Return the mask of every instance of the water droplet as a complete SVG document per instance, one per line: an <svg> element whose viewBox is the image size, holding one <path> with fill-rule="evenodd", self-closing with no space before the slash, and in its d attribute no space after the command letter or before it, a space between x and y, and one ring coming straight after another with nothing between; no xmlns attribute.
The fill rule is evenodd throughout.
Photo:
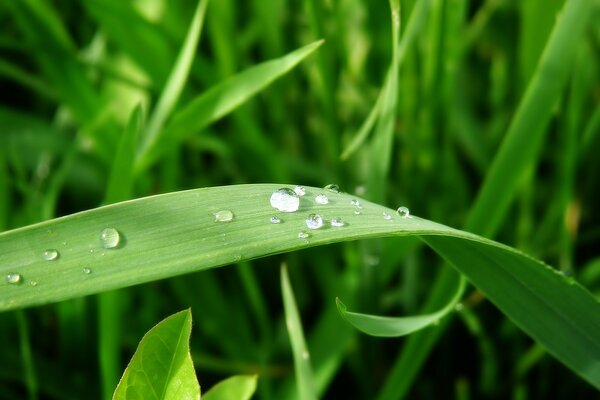
<svg viewBox="0 0 600 400"><path fill-rule="evenodd" d="M334 217L330 222L332 227L342 227L346 224L344 222L341 218L337 217Z"/></svg>
<svg viewBox="0 0 600 400"><path fill-rule="evenodd" d="M325 186L324 189L335 193L339 193L339 186L336 184L329 184Z"/></svg>
<svg viewBox="0 0 600 400"><path fill-rule="evenodd" d="M403 206L402 206L397 209L397 213L400 217L405 218L410 216L410 212L408 208Z"/></svg>
<svg viewBox="0 0 600 400"><path fill-rule="evenodd" d="M287 212L294 212L298 210L300 202L300 200L298 196L294 190L287 188L280 188L274 192L271 196L270 201L271 206L276 209L280 211Z"/></svg>
<svg viewBox="0 0 600 400"><path fill-rule="evenodd" d="M383 218L384 220L388 220L388 221L392 220L392 218L390 214L386 212L383 212Z"/></svg>
<svg viewBox="0 0 600 400"><path fill-rule="evenodd" d="M235 256L234 254L233 260L234 262L238 262L242 260L242 255L240 254L236 254Z"/></svg>
<svg viewBox="0 0 600 400"><path fill-rule="evenodd" d="M310 234L304 231L300 231L297 236L298 238L303 239L308 239L310 236Z"/></svg>
<svg viewBox="0 0 600 400"><path fill-rule="evenodd" d="M83 267L85 268L82 268L82 272L87 275L91 274L92 271L91 268L87 267Z"/></svg>
<svg viewBox="0 0 600 400"><path fill-rule="evenodd" d="M214 213L213 212L215 222L230 222L234 219L234 215L232 211L228 210L221 210Z"/></svg>
<svg viewBox="0 0 600 400"><path fill-rule="evenodd" d="M329 201L328 197L324 194L320 194L315 197L315 202L318 204L324 205L329 203Z"/></svg>
<svg viewBox="0 0 600 400"><path fill-rule="evenodd" d="M62 244L64 246L68 245L67 244L67 241L63 241Z"/></svg>
<svg viewBox="0 0 600 400"><path fill-rule="evenodd" d="M359 200L355 199L352 199L351 202L352 205L358 208L362 208L361 204L360 204Z"/></svg>
<svg viewBox="0 0 600 400"><path fill-rule="evenodd" d="M282 222L281 218L280 218L276 216L272 216L270 219L270 223L273 224L280 224Z"/></svg>
<svg viewBox="0 0 600 400"><path fill-rule="evenodd" d="M22 275L19 273L14 272L6 275L5 279L8 284L18 284L22 283Z"/></svg>
<svg viewBox="0 0 600 400"><path fill-rule="evenodd" d="M104 228L100 233L99 237L102 248L107 249L111 249L115 248L119 245L120 239L120 234L116 229L112 228Z"/></svg>
<svg viewBox="0 0 600 400"><path fill-rule="evenodd" d="M299 185L298 185L292 190L294 191L296 195L300 196L304 196L306 192L304 187Z"/></svg>
<svg viewBox="0 0 600 400"><path fill-rule="evenodd" d="M317 214L310 214L306 219L306 224L309 229L313 229L313 230L321 228L323 225L323 220L321 216Z"/></svg>
<svg viewBox="0 0 600 400"><path fill-rule="evenodd" d="M356 215L360 215L361 213L361 211L357 209L355 210L354 211L355 216Z"/></svg>
<svg viewBox="0 0 600 400"><path fill-rule="evenodd" d="M59 256L59 254L57 250L53 249L48 249L44 251L42 255L43 259L47 261L51 261L56 260Z"/></svg>
<svg viewBox="0 0 600 400"><path fill-rule="evenodd" d="M37 286L38 282L34 280L33 280L29 282L29 284L32 288L33 287Z"/></svg>

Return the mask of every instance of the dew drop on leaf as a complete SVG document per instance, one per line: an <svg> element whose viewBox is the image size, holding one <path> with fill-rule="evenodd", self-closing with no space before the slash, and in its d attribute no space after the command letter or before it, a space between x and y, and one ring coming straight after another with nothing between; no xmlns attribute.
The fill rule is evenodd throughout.
<svg viewBox="0 0 600 400"><path fill-rule="evenodd" d="M392 220L392 218L390 214L386 212L383 212L383 219L388 221Z"/></svg>
<svg viewBox="0 0 600 400"><path fill-rule="evenodd" d="M91 274L92 271L91 268L87 267L83 267L85 268L82 268L82 272L87 275Z"/></svg>
<svg viewBox="0 0 600 400"><path fill-rule="evenodd" d="M329 184L325 186L324 189L335 193L339 193L339 186L336 184Z"/></svg>
<svg viewBox="0 0 600 400"><path fill-rule="evenodd" d="M323 220L321 216L317 214L310 214L306 219L306 224L309 229L313 229L313 230L321 228L323 225Z"/></svg>
<svg viewBox="0 0 600 400"><path fill-rule="evenodd" d="M334 217L330 222L332 227L342 227L346 224L344 222L341 218L337 217Z"/></svg>
<svg viewBox="0 0 600 400"><path fill-rule="evenodd" d="M234 219L234 215L232 211L228 210L221 210L214 213L213 212L215 222L230 222Z"/></svg>
<svg viewBox="0 0 600 400"><path fill-rule="evenodd" d="M12 272L13 273L8 273L5 278L6 282L9 284L21 284L23 279L21 274L20 273Z"/></svg>
<svg viewBox="0 0 600 400"><path fill-rule="evenodd" d="M59 255L58 251L54 249L48 249L44 251L42 255L42 258L47 261L52 261L58 259Z"/></svg>
<svg viewBox="0 0 600 400"><path fill-rule="evenodd" d="M320 194L315 197L315 202L318 204L325 205L329 203L329 201L328 197L324 194Z"/></svg>
<svg viewBox="0 0 600 400"><path fill-rule="evenodd" d="M101 247L105 249L113 249L119 246L120 240L120 234L116 229L112 228L106 228L101 231L99 236Z"/></svg>
<svg viewBox="0 0 600 400"><path fill-rule="evenodd" d="M306 192L304 187L299 185L298 185L292 190L294 191L296 195L300 196L304 196Z"/></svg>
<svg viewBox="0 0 600 400"><path fill-rule="evenodd" d="M297 236L298 238L302 239L306 239L310 237L310 234L304 231L300 231Z"/></svg>
<svg viewBox="0 0 600 400"><path fill-rule="evenodd" d="M272 207L280 211L285 212L294 212L298 210L300 202L300 200L298 196L294 190L287 188L280 188L273 193L270 198L270 203Z"/></svg>
<svg viewBox="0 0 600 400"><path fill-rule="evenodd" d="M281 218L280 218L277 216L272 216L270 219L270 223L273 224L280 224L282 222Z"/></svg>
<svg viewBox="0 0 600 400"><path fill-rule="evenodd" d="M397 209L397 213L400 217L405 218L410 216L410 212L408 208L403 206L402 206Z"/></svg>

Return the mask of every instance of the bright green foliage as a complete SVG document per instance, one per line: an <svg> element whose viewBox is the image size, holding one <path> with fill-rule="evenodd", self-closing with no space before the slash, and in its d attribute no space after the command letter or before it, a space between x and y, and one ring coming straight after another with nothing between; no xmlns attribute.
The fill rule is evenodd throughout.
<svg viewBox="0 0 600 400"><path fill-rule="evenodd" d="M112 399L116 400L155 399L190 400L200 399L200 387L198 383L190 354L189 343L191 331L192 319L190 311L186 310L168 317L147 332L141 340L116 389Z"/></svg>
<svg viewBox="0 0 600 400"><path fill-rule="evenodd" d="M250 399L256 390L257 376L255 375L238 375L226 379L218 383L208 390L202 397L203 400L246 400Z"/></svg>

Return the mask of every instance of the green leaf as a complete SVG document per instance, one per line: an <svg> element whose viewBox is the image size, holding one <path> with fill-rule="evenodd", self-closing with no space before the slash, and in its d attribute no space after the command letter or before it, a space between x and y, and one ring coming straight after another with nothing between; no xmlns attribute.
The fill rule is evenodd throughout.
<svg viewBox="0 0 600 400"><path fill-rule="evenodd" d="M250 400L256 389L257 379L257 375L238 375L226 379L218 383L209 390L206 394L202 396L202 400Z"/></svg>
<svg viewBox="0 0 600 400"><path fill-rule="evenodd" d="M310 362L310 358L307 346L305 340L302 325L294 295L289 279L287 268L284 264L281 268L281 284L287 328L291 343L294 361L294 365L298 395L300 400L314 400L318 398L316 389L314 376Z"/></svg>
<svg viewBox="0 0 600 400"><path fill-rule="evenodd" d="M115 391L113 400L150 399L171 399L176 400L200 398L200 387L198 383L189 350L189 342L192 320L190 310L184 310L166 318L146 333L140 342Z"/></svg>
<svg viewBox="0 0 600 400"><path fill-rule="evenodd" d="M346 306L342 303L340 299L336 299L337 308L342 316L357 329L372 336L389 337L397 337L407 335L425 328L432 325L437 325L441 319L454 310L461 298L466 284L465 278L459 277L457 291L450 301L441 309L435 312L421 315L397 317L386 317L368 314L357 313L348 311Z"/></svg>
<svg viewBox="0 0 600 400"><path fill-rule="evenodd" d="M464 274L514 321L556 357L595 386L600 388L600 341L596 334L600 329L600 303L582 287L543 264L511 248L481 237L416 217L400 217L391 209L363 200L362 214L356 215L349 194L328 192L329 205L316 204L313 197L324 189L307 187L298 212L280 214L269 205L270 195L283 185L257 184L196 189L127 201L10 231L0 233L1 274L18 273L20 277L17 283L2 282L0 293L0 311L67 299L229 264L233 262L335 242L377 237L417 235ZM335 217L343 218L344 227L327 226L316 230L307 229L305 221L310 213L318 213L328 222ZM120 241L115 248L101 248L99 232L108 226L119 231ZM55 260L46 261L43 256L46 249L56 249L59 255ZM272 215L279 215L284 223L272 225L269 220ZM216 222L214 214L220 211L232 211L219 214L224 222ZM307 239L297 238L302 229L310 234ZM389 213L393 218L385 219L382 213Z"/></svg>
<svg viewBox="0 0 600 400"><path fill-rule="evenodd" d="M165 127L165 131L159 136L158 140L141 149L137 158L137 166L139 170L148 166L167 150L174 147L186 138L192 135L214 121L222 117L246 101L251 97L294 67L322 44L323 40L311 43L282 57L259 64L244 71L218 84L199 96L188 104L180 111L174 115L173 120Z"/></svg>

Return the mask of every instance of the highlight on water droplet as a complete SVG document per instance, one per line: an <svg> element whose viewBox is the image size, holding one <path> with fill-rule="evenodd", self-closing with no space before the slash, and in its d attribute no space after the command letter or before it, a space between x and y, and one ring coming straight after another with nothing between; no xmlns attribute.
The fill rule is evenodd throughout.
<svg viewBox="0 0 600 400"><path fill-rule="evenodd" d="M285 212L296 212L299 208L300 200L298 194L294 190L287 188L280 188L273 193L270 198L270 203L272 207L280 211Z"/></svg>
<svg viewBox="0 0 600 400"><path fill-rule="evenodd" d="M403 206L402 206L397 209L397 213L400 217L405 218L410 216L410 212L408 208Z"/></svg>
<svg viewBox="0 0 600 400"><path fill-rule="evenodd" d="M329 203L329 201L328 197L324 194L320 194L315 197L315 202L318 204L325 205Z"/></svg>
<svg viewBox="0 0 600 400"><path fill-rule="evenodd" d="M339 193L339 186L336 184L329 184L325 186L324 189L335 193Z"/></svg>
<svg viewBox="0 0 600 400"><path fill-rule="evenodd" d="M234 215L232 211L228 210L221 210L214 213L213 214L215 223L216 222L230 222L234 219Z"/></svg>
<svg viewBox="0 0 600 400"><path fill-rule="evenodd" d="M112 228L104 228L100 233L99 237L100 241L101 247L105 249L113 249L119 246L120 240L120 233L116 229Z"/></svg>
<svg viewBox="0 0 600 400"><path fill-rule="evenodd" d="M297 236L298 238L303 239L308 239L310 236L310 234L304 231L300 231Z"/></svg>
<svg viewBox="0 0 600 400"><path fill-rule="evenodd" d="M341 218L337 217L335 217L331 219L330 223L332 227L342 227L346 224L344 222Z"/></svg>
<svg viewBox="0 0 600 400"><path fill-rule="evenodd" d="M387 212L383 212L383 218L384 220L388 220L388 221L392 220L392 216L388 213Z"/></svg>
<svg viewBox="0 0 600 400"><path fill-rule="evenodd" d="M296 195L300 196L304 196L306 192L304 187L299 185L298 185L292 190L294 191Z"/></svg>
<svg viewBox="0 0 600 400"><path fill-rule="evenodd" d="M354 210L354 214L357 215L361 215L361 211L359 209L355 209L357 210Z"/></svg>
<svg viewBox="0 0 600 400"><path fill-rule="evenodd" d="M323 220L321 216L317 214L310 214L306 219L306 224L309 229L313 229L313 230L321 228L323 225Z"/></svg>
<svg viewBox="0 0 600 400"><path fill-rule="evenodd" d="M87 275L91 274L92 272L91 268L87 267L83 267L82 270L83 273Z"/></svg>
<svg viewBox="0 0 600 400"><path fill-rule="evenodd" d="M44 251L42 255L42 258L47 261L52 261L58 259L59 255L58 251L54 249L48 249Z"/></svg>
<svg viewBox="0 0 600 400"><path fill-rule="evenodd" d="M11 272L6 275L5 279L8 284L21 284L23 279L21 274L16 272Z"/></svg>
<svg viewBox="0 0 600 400"><path fill-rule="evenodd" d="M270 218L270 223L273 224L280 224L282 222L281 218L280 218L277 216L273 216L271 217Z"/></svg>

